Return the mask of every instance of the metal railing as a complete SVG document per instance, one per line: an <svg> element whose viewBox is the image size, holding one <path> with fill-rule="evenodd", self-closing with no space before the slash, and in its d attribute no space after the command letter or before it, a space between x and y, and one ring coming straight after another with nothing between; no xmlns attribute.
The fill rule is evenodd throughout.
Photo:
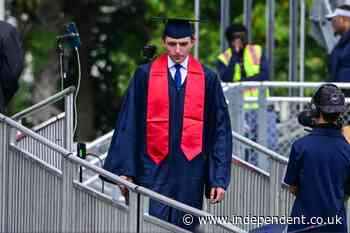
<svg viewBox="0 0 350 233"><path fill-rule="evenodd" d="M115 175L79 158L73 153L49 140L11 119L0 114L0 198L0 232L126 232L188 232L180 228L148 215L147 206L150 198L182 211L186 212L194 216L213 216L207 212L190 207L142 187L126 181ZM86 186L77 181L77 173L79 165L128 188L129 192L129 205L117 202L110 197ZM10 140L11 131L15 129L20 131L40 144L62 155L62 170L58 169L18 146ZM204 228L215 231L238 232L245 232L236 226L219 223Z"/></svg>
<svg viewBox="0 0 350 233"><path fill-rule="evenodd" d="M234 153L233 158L233 166L231 172L231 183L226 192L226 197L222 202L215 206L209 206L208 212L212 213L214 215L218 215L255 216L289 216L290 209L293 199L292 195L282 183L285 168L288 162L286 158L271 150L235 132L232 132L234 140L234 145L243 144L251 149L253 149L262 154L267 156L271 164L270 168L268 172L253 165L243 160L240 155ZM261 226L257 224L241 224L239 227L248 231ZM287 199L280 197L281 192L287 196Z"/></svg>
<svg viewBox="0 0 350 233"><path fill-rule="evenodd" d="M253 141L242 136L233 131L234 144L243 144L259 153L266 155L270 162L269 171L263 170L243 160L239 154L233 154L233 167L231 171L232 181L226 193L226 197L222 202L215 206L207 205L210 207L206 210L216 216L217 215L255 216L289 216L295 198L293 194L287 189L287 185L282 182L285 174L288 159L269 149ZM252 224L248 225L238 225L241 229L250 230L260 226L257 224ZM350 212L350 202L346 202L348 214ZM348 215L347 220L349 226L350 216Z"/></svg>
<svg viewBox="0 0 350 233"><path fill-rule="evenodd" d="M233 155L231 175L231 183L226 192L224 201L218 205L214 206L207 201L205 205L204 209L215 216L274 216L289 216L291 206L294 200L294 196L288 191L286 186L281 182L284 174L284 170L288 161L288 159L273 151L233 131L234 147L242 146L249 147L264 155L271 160L272 165L271 168L272 170L266 171L251 164L241 159L241 155L237 154ZM112 131L88 145L88 149L99 151L100 158L104 159L106 155L105 145L109 143L113 135ZM248 231L261 226L257 224L243 224L238 226ZM98 181L98 176L92 176L84 182L90 184ZM89 161L98 165L99 161L96 159ZM102 145L101 149L98 145ZM272 176L269 175L272 171ZM95 148L96 145L99 149Z"/></svg>
<svg viewBox="0 0 350 233"><path fill-rule="evenodd" d="M305 82L301 83L297 82L241 82L239 83L224 83L223 88L229 107L231 123L234 131L251 139L286 157L289 155L289 151L292 143L300 137L305 135L304 127L297 123L297 115L305 106L310 101L310 97L298 96L286 96L276 95L276 93L280 93L284 91L287 95L289 89L294 88L303 93L309 89L309 94L314 89L325 83ZM251 163L267 170L269 165L266 158L262 156L258 157L245 155ZM257 88L259 91L259 96L256 98L243 98L243 92L248 88ZM350 83L334 83L339 87L343 89L350 89ZM243 146L234 148L236 154L244 155L243 151L246 150ZM350 121L350 110L343 115L346 122ZM256 104L258 107L254 109L245 108L246 104ZM350 104L350 99L346 98L346 103ZM268 91L273 94L268 95Z"/></svg>
<svg viewBox="0 0 350 233"><path fill-rule="evenodd" d="M45 108L54 104L64 99L64 112L61 113L37 125L32 128L35 132L53 142L71 151L73 144L73 118L74 120L73 104L75 88L73 86L66 89L12 116L11 118L19 122L31 115L40 112ZM27 136L18 130L11 137L11 141L21 148L24 149L57 168L61 170L61 156L57 152L37 143L32 138Z"/></svg>
<svg viewBox="0 0 350 233"><path fill-rule="evenodd" d="M243 136L237 132L233 131L234 144L233 165L231 172L232 181L226 193L226 196L223 202L216 206L206 203L206 210L216 216L229 216L233 215L240 216L289 216L294 197L288 190L286 185L282 182L288 161L287 157L268 148ZM235 106L233 95L238 93L234 89L243 86L252 86L281 87L288 88L292 86L300 88L315 88L323 83L309 83L267 82L250 82L248 83L242 83L224 84L225 94L232 97L228 99L229 107ZM264 170L247 162L243 159L246 150L250 150L254 152L259 156L263 156L268 163ZM285 102L297 104L306 103L310 101L310 97L294 97L274 96L272 97L266 97L267 103L273 104L274 103ZM103 145L103 148L107 148L106 145L110 142L113 132L109 133L90 145L91 148L99 144ZM234 122L243 118L242 114L244 110L230 110ZM259 225L249 224L251 225L240 225L239 227L249 231ZM295 120L295 124L304 135L304 130ZM101 154L104 159L106 155L106 150L102 149ZM94 177L85 182L90 183L98 178ZM340 85L339 86L346 88L350 88L350 84ZM288 135L291 135L291 130L287 130ZM290 143L295 140L290 136ZM348 211L350 211L350 205L348 204ZM98 162L96 159L90 162ZM255 98L250 101L257 101ZM349 102L349 98L345 101Z"/></svg>

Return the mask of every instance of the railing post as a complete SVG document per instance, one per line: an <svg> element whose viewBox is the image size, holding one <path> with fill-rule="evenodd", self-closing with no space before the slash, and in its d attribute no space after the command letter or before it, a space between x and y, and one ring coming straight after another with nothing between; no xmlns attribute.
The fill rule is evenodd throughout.
<svg viewBox="0 0 350 233"><path fill-rule="evenodd" d="M77 168L77 166L68 158L64 156L63 155L62 164L62 194L61 192L62 207L61 216L62 228L61 232L65 233L72 232L72 229L74 229L74 222L75 215L74 211L75 201L75 194L73 184L74 178L76 178Z"/></svg>
<svg viewBox="0 0 350 233"><path fill-rule="evenodd" d="M140 194L137 193L129 190L129 208L128 225L129 227L128 232L140 232L140 228L138 216L139 212L140 200Z"/></svg>
<svg viewBox="0 0 350 233"><path fill-rule="evenodd" d="M257 128L258 139L257 137L257 142L266 147L267 147L268 143L267 142L268 136L267 132L268 130L267 125L269 118L268 120L267 113L267 106L268 108L267 99L267 88L260 85L259 89L258 104L259 107L258 111ZM268 167L268 160L266 156L265 156L261 153L259 153L259 155L257 159L260 167L264 168Z"/></svg>
<svg viewBox="0 0 350 233"><path fill-rule="evenodd" d="M236 133L237 131L240 135L244 135L244 125L246 124L245 119L244 100L244 92L245 88L240 86L237 89L237 107L234 112L233 117L237 118L237 124ZM244 149L242 146L238 146L238 152L241 157L244 157Z"/></svg>
<svg viewBox="0 0 350 233"><path fill-rule="evenodd" d="M139 222L138 222L140 227L139 230L140 233L144 232L143 226L144 224L144 217L145 213L148 213L149 209L149 203L150 199L148 197L141 195L140 196L140 201L139 205L140 207L139 211L140 215Z"/></svg>
<svg viewBox="0 0 350 233"><path fill-rule="evenodd" d="M244 92L245 88L243 87L238 87L238 94L237 98L238 102L237 109L237 119L238 125L237 132L242 135L244 134L244 113L245 115L244 106Z"/></svg>
<svg viewBox="0 0 350 233"><path fill-rule="evenodd" d="M270 181L269 185L270 187L270 191L269 212L271 216L278 216L279 214L279 196L281 185L280 169L279 162L272 158L270 158Z"/></svg>
<svg viewBox="0 0 350 233"><path fill-rule="evenodd" d="M76 176L77 168L68 158L63 156L61 161L62 163L62 172L63 176L62 185L62 195L61 193L62 201L62 210L61 214L62 222L62 232L68 232L72 230L74 221L73 219L75 216L73 211L74 201L74 197L73 180ZM74 101L74 91L68 95L65 96L65 109L64 140L64 147L69 151L73 151L73 127L74 111L73 107Z"/></svg>
<svg viewBox="0 0 350 233"><path fill-rule="evenodd" d="M67 150L69 151L73 151L73 143L74 137L73 133L74 129L74 92L71 92L69 95L65 96L65 122L64 137L65 141L64 145Z"/></svg>
<svg viewBox="0 0 350 233"><path fill-rule="evenodd" d="M8 232L8 223L7 219L8 213L8 187L9 183L8 170L8 158L9 150L8 152L9 144L9 128L5 121L4 120L4 116L0 114L0 232L3 233Z"/></svg>
<svg viewBox="0 0 350 233"><path fill-rule="evenodd" d="M225 93L226 99L226 100L228 103L228 108L230 117L231 127L235 132L239 132L237 131L238 125L238 118L236 117L238 110L238 103L237 99L238 95L238 89L236 88L229 88L226 94ZM233 141L233 152L234 154L238 154L238 144Z"/></svg>
<svg viewBox="0 0 350 233"><path fill-rule="evenodd" d="M267 95L266 87L261 86L260 88L259 86L259 92L258 103L259 107L258 114L258 142L264 146L267 146L267 102L266 93Z"/></svg>

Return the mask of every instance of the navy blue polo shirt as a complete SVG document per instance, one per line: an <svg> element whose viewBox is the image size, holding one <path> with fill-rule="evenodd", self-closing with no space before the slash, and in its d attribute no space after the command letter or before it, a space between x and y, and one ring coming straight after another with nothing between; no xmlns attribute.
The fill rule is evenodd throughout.
<svg viewBox="0 0 350 233"><path fill-rule="evenodd" d="M337 128L332 125L321 125L313 129L311 133L293 143L286 174L284 181L286 184L298 187L298 192L291 213L291 217L299 217L304 216L308 222L313 217L321 217L324 221L333 220L326 217L334 217L334 223L337 215L341 220L342 224L332 224L321 228L326 232L347 232L347 225L344 198L349 195L350 161L350 146L342 135L341 129ZM311 225L296 224L288 226L288 232L298 230L307 227Z"/></svg>

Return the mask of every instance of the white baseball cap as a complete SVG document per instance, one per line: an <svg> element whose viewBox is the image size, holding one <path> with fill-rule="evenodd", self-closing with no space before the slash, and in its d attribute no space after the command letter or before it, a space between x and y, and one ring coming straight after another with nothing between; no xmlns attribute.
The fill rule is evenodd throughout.
<svg viewBox="0 0 350 233"><path fill-rule="evenodd" d="M350 19L350 11L342 8L337 8L331 13L326 15L325 17L329 20L337 16L342 16L349 17Z"/></svg>

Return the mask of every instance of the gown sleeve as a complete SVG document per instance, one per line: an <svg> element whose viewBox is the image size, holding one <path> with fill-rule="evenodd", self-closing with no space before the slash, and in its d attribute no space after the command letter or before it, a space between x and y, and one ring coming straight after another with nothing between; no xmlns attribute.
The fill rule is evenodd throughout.
<svg viewBox="0 0 350 233"><path fill-rule="evenodd" d="M209 162L209 183L210 187L220 187L226 189L229 185L231 173L232 149L232 135L229 115L228 108L223 92L220 81L215 77L214 86L214 102L215 122L211 122L214 124L214 135L212 143L212 153L210 153Z"/></svg>
<svg viewBox="0 0 350 233"><path fill-rule="evenodd" d="M138 157L137 156L140 150L140 145L139 140L140 134L140 120L137 119L141 115L140 110L140 100L139 95L141 86L140 81L146 74L140 67L135 73L126 93L115 128L114 133L103 168L117 175L123 175L131 177L136 177Z"/></svg>
<svg viewBox="0 0 350 233"><path fill-rule="evenodd" d="M5 99L5 103L6 105L15 94L19 87L18 79L23 70L24 66L24 54L21 45L18 32L15 28L11 26L6 24L7 25L1 24L9 32L2 34L1 43L2 49L0 53L0 89L2 86L3 90Z"/></svg>

